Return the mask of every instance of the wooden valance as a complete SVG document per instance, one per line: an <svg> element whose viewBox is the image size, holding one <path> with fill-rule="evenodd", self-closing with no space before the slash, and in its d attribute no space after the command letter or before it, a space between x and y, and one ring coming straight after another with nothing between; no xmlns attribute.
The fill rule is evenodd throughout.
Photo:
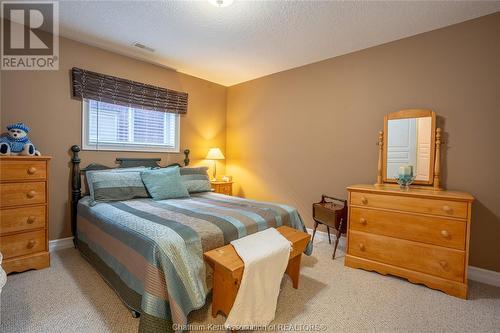
<svg viewBox="0 0 500 333"><path fill-rule="evenodd" d="M72 68L73 96L79 98L85 98L120 105L146 109L171 113L183 114L187 113L188 94L164 88L107 75L78 68Z"/></svg>

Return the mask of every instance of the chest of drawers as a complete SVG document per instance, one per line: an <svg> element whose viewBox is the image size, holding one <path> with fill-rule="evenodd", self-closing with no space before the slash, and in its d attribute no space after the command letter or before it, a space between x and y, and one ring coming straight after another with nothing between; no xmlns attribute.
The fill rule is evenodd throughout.
<svg viewBox="0 0 500 333"><path fill-rule="evenodd" d="M467 273L471 209L473 197L467 193L447 191L435 191L431 188L413 188L407 191L401 191L398 186L388 185L377 186L369 185L356 185L349 188L348 241L345 266L376 271L382 274L389 274L403 277L414 283L419 283L461 298L467 298Z"/></svg>
<svg viewBox="0 0 500 333"><path fill-rule="evenodd" d="M30 269L40 269L50 266L50 256L48 250L48 163L51 157L1 156L0 161L0 250L4 257L2 266L7 273L14 272L20 272Z"/></svg>

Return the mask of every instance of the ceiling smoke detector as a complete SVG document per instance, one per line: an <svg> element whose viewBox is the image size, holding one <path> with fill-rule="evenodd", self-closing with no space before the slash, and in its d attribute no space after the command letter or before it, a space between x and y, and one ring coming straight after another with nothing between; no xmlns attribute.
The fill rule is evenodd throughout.
<svg viewBox="0 0 500 333"><path fill-rule="evenodd" d="M235 1L233 0L208 0L210 4L211 4L217 7L226 7L230 5Z"/></svg>
<svg viewBox="0 0 500 333"><path fill-rule="evenodd" d="M134 42L132 45L135 47L151 52L155 52L156 51L152 48L138 42Z"/></svg>

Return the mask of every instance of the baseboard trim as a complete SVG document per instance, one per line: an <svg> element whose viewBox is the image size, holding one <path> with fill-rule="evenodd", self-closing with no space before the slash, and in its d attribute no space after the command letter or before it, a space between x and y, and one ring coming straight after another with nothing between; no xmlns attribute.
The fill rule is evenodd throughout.
<svg viewBox="0 0 500 333"><path fill-rule="evenodd" d="M473 266L469 266L468 269L468 279L487 284L495 286L500 287L500 272L498 272L477 267Z"/></svg>
<svg viewBox="0 0 500 333"><path fill-rule="evenodd" d="M66 237L68 238L63 238L49 241L49 252L51 252L59 250L73 247L73 237Z"/></svg>
<svg viewBox="0 0 500 333"><path fill-rule="evenodd" d="M315 241L328 241L328 236L327 232L319 231L317 229L315 236ZM306 228L308 233L311 235L313 234L313 229L309 228ZM331 235L331 236L334 240L335 238L335 234Z"/></svg>
<svg viewBox="0 0 500 333"><path fill-rule="evenodd" d="M485 269L473 266L469 266L468 271L468 278L471 280L495 286L500 287L500 272ZM69 237L65 238L59 239L49 241L49 251L51 252L59 250L73 247L73 237ZM320 241L328 241L328 236L327 232L317 231L315 237L315 242ZM339 242L339 246L345 249L345 239L346 238L342 237ZM312 234L313 230L309 228L307 228L308 233ZM332 241L336 240L335 239L335 234L331 234Z"/></svg>
<svg viewBox="0 0 500 333"><path fill-rule="evenodd" d="M486 284L495 286L500 287L500 272L485 269L473 266L468 266L468 279ZM327 232L321 231L317 231L315 237L315 241L328 241L328 236ZM340 240L339 245L340 247L345 248L345 239L343 236ZM307 231L312 235L313 230L307 227ZM331 234L332 242L335 238L335 234Z"/></svg>
<svg viewBox="0 0 500 333"><path fill-rule="evenodd" d="M319 231L317 230L315 235L314 242L325 241L329 242L328 241L328 233L323 231ZM339 241L339 247L344 250L345 250L346 239L345 237L341 237ZM331 239L332 243L332 245L336 238L335 232L330 232ZM312 235L314 230L310 228L306 228L308 233Z"/></svg>

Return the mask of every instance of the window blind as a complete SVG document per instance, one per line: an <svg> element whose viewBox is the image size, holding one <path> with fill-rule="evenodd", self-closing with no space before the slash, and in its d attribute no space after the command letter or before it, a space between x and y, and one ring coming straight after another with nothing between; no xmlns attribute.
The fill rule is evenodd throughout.
<svg viewBox="0 0 500 333"><path fill-rule="evenodd" d="M179 115L160 111L148 110L113 104L99 101L84 99L83 106L83 136L83 143L84 149L97 150L111 150L173 152L179 150L179 144L178 140L179 136Z"/></svg>
<svg viewBox="0 0 500 333"><path fill-rule="evenodd" d="M180 114L184 114L187 112L188 94L184 92L179 92L172 90L112 76L98 73L78 68L72 68L73 96L82 99L86 98L92 100L136 108L143 108L149 110Z"/></svg>

